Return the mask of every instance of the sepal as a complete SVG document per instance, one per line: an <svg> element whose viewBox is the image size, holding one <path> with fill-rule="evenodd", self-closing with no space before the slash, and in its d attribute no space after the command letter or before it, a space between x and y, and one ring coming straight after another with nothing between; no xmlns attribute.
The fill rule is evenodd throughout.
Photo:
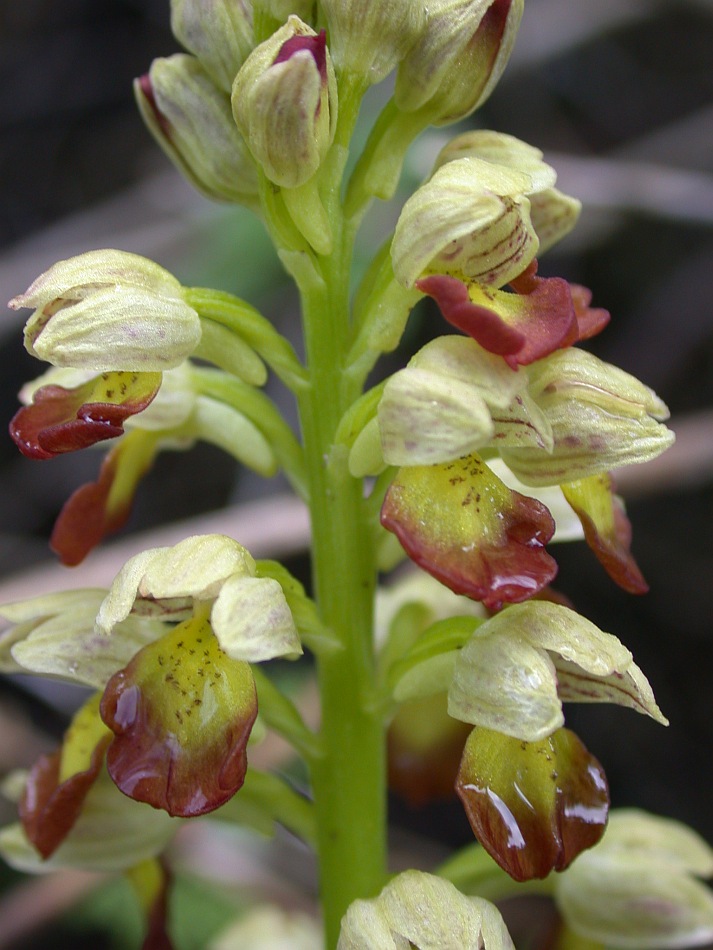
<svg viewBox="0 0 713 950"><path fill-rule="evenodd" d="M95 631L95 617L106 592L102 589L78 589L0 606L0 616L7 624L0 634L0 669L6 672L26 672L58 678L68 682L101 690L112 675L127 664L136 652L166 632L162 622L130 616L117 625L110 638Z"/></svg>
<svg viewBox="0 0 713 950"><path fill-rule="evenodd" d="M233 660L259 662L279 656L293 657L300 654L302 650L292 616L280 584L271 578L259 578L254 560L246 550L234 540L222 535L208 535L188 538L173 547L147 550L129 560L118 574L97 615L97 628L107 634L131 614L146 615L174 621L185 621L204 606L209 609L211 626L221 650Z"/></svg>
<svg viewBox="0 0 713 950"><path fill-rule="evenodd" d="M526 375L512 372L501 360L485 351L473 341L452 336L439 338L428 344L413 357L406 368L392 375L386 383L378 408L378 421L383 459L388 465L428 465L454 461L475 451L489 442L495 432L493 413L506 409L526 383Z"/></svg>
<svg viewBox="0 0 713 950"><path fill-rule="evenodd" d="M458 655L449 692L449 714L456 718L530 742L544 740L563 724L562 701L613 702L647 715L663 725L668 723L656 704L648 682L622 643L567 607L542 601L531 601L507 608L480 625Z"/></svg>
<svg viewBox="0 0 713 950"><path fill-rule="evenodd" d="M553 168L544 162L541 150L510 135L489 130L480 129L466 132L454 137L439 153L434 166L434 170L452 161L465 158L474 158L530 175L530 189L527 193L530 204L530 217L539 241L539 254L543 253L569 233L577 222L581 209L581 203L576 199L561 193L554 187L557 177Z"/></svg>
<svg viewBox="0 0 713 950"><path fill-rule="evenodd" d="M620 466L645 462L660 454L674 442L674 434L659 421L669 418L667 407L651 390L633 376L585 351L574 347L552 353L529 367L529 393L546 416L552 428L554 447L550 454L532 448L502 449L503 460L525 484L551 485L583 479Z"/></svg>
<svg viewBox="0 0 713 950"><path fill-rule="evenodd" d="M437 169L429 181L420 187L404 205L395 230L392 246L392 259L396 278L406 287L413 287L417 280L430 274L443 274L462 280L475 281L494 287L502 286L523 272L538 251L538 240L530 220L528 194L532 187L531 176L523 172L475 158L453 160Z"/></svg>

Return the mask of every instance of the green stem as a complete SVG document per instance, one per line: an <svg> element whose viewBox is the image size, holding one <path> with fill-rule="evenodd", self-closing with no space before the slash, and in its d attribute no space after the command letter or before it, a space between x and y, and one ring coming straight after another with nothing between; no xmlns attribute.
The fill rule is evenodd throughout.
<svg viewBox="0 0 713 950"><path fill-rule="evenodd" d="M350 334L349 299L353 230L346 230L338 196L346 152L342 144L350 138L357 107L346 108L340 99L340 125L334 142L339 151L324 183L323 194L334 238L333 254L322 259L323 284L316 283L302 297L306 355L311 381L310 389L298 395L308 474L311 519L314 592L323 622L339 638L343 649L317 657L322 718L321 737L323 756L312 763L312 782L316 814L320 885L328 949L337 946L341 919L352 900L376 895L386 881L385 732L383 720L372 703L375 675L372 642L373 603L376 575L372 540L365 515L362 482L349 476L347 447L334 444L340 419L361 393L358 384L344 371Z"/></svg>

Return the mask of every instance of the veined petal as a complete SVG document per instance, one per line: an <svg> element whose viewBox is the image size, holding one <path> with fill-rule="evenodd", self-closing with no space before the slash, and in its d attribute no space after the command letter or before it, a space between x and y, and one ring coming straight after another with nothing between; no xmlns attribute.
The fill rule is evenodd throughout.
<svg viewBox="0 0 713 950"><path fill-rule="evenodd" d="M434 950L438 948L457 948L461 950L512 950L513 945L501 916L494 906L482 898L465 896L448 881L420 871L410 870L398 874L373 900L354 900L343 919L337 950L405 950L409 947L419 950Z"/></svg>
<svg viewBox="0 0 713 950"><path fill-rule="evenodd" d="M535 647L513 631L480 636L474 635L462 649L455 660L452 680L448 693L448 712L453 718L529 742L536 742L548 737L564 724L561 701L558 695L556 669L547 651Z"/></svg>
<svg viewBox="0 0 713 950"><path fill-rule="evenodd" d="M211 611L211 625L221 648L231 659L249 662L261 662L281 656L295 658L303 653L293 617L280 584L272 578L261 578L237 575L230 578L224 583Z"/></svg>
<svg viewBox="0 0 713 950"><path fill-rule="evenodd" d="M614 493L611 477L605 472L580 480L564 483L561 487L565 497L581 521L587 543L612 579L627 592L638 594L645 593L649 588L630 551L632 530L626 515L622 499Z"/></svg>
<svg viewBox="0 0 713 950"><path fill-rule="evenodd" d="M216 534L190 537L174 546L149 549L128 560L115 579L97 615L97 628L106 633L110 633L115 624L126 618L131 612L161 616L174 620L185 620L193 614L193 601L209 601L217 597L224 582L233 575L255 576L255 562L245 548L227 536Z"/></svg>
<svg viewBox="0 0 713 950"><path fill-rule="evenodd" d="M162 623L145 618L129 617L117 626L113 636L107 637L95 630L95 616L105 594L104 590L85 591L85 599L75 606L67 604L55 614L40 618L32 624L32 629L14 643L11 652L20 670L57 678L101 690L112 675L126 665L135 653L150 642L159 638L166 630Z"/></svg>
<svg viewBox="0 0 713 950"><path fill-rule="evenodd" d="M23 454L34 459L49 459L59 454L78 450L103 440L114 438L123 433L123 423L128 417L144 410L158 393L161 382L161 373L107 372L72 390L51 384L35 391L32 404L21 408L10 423L10 434Z"/></svg>
<svg viewBox="0 0 713 950"><path fill-rule="evenodd" d="M77 820L89 791L96 780L103 763L105 751L112 736L98 716L99 694L95 694L76 714L64 738L62 748L54 754L41 756L29 774L19 809L22 825L28 838L43 858L49 858L64 840Z"/></svg>
<svg viewBox="0 0 713 950"><path fill-rule="evenodd" d="M563 728L540 742L529 743L481 728L475 728L466 744L456 788L476 837L493 859L517 881L546 877L551 870L563 871L582 851L599 842L606 825L609 802L607 782L601 766L572 732Z"/></svg>
<svg viewBox="0 0 713 950"><path fill-rule="evenodd" d="M525 195L530 185L530 177L517 171L476 159L466 158L447 163L405 203L396 227L391 251L395 277L406 287L413 287L419 279L430 274L448 275L463 281L478 281L495 287L503 285L521 273L535 256L539 243L529 218L529 202Z"/></svg>
<svg viewBox="0 0 713 950"><path fill-rule="evenodd" d="M246 746L257 712L257 696L249 664L231 659L221 650L205 616L197 615L179 624L158 641L142 649L123 670L114 675L108 684L101 702L101 716L115 734L107 752L107 769L120 790L130 797L162 809L174 816L189 817L204 814L222 805L242 786L247 768Z"/></svg>
<svg viewBox="0 0 713 950"><path fill-rule="evenodd" d="M441 275L428 276L416 282L417 288L435 298L446 320L476 340L486 349L503 356L510 366L527 365L558 349L577 342L579 335L575 309L568 283L560 278L537 279L533 273L525 283L512 281L518 292L509 294L475 282L463 283Z"/></svg>
<svg viewBox="0 0 713 950"><path fill-rule="evenodd" d="M158 447L155 434L137 430L127 434L112 448L103 461L97 481L87 483L76 490L65 503L54 526L49 545L66 566L78 565L96 545L109 535L119 531L125 524L130 514L138 484L151 467Z"/></svg>
<svg viewBox="0 0 713 950"><path fill-rule="evenodd" d="M414 561L455 592L465 594L496 610L505 602L516 602L532 596L555 576L556 564L543 548L554 532L554 523L543 504L508 490L475 454L444 465L408 467L400 469L385 498L381 516L382 525L396 534L407 553Z"/></svg>

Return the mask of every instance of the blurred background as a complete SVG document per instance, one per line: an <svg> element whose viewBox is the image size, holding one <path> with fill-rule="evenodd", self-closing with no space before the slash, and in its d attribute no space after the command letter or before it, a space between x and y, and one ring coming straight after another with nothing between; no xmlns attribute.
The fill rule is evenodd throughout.
<svg viewBox="0 0 713 950"><path fill-rule="evenodd" d="M638 599L618 591L583 544L557 548L558 586L584 615L623 639L648 677L671 725L667 730L620 708L570 706L566 719L606 768L614 801L683 819L713 842L713 813L710 808L713 642L713 322L711 315L713 260L713 1L690 0L526 0L525 16L511 64L492 98L468 124L508 132L540 147L559 173L559 188L582 199L585 209L578 229L540 263L541 275L560 275L594 289L594 304L611 310L612 324L588 348L650 384L671 407L678 446L658 463L628 472L618 481L634 528L634 551L652 592ZM168 28L167 0L0 0L0 300L16 295L55 260L98 247L116 247L153 257L187 284L218 286L248 298L293 335L297 319L293 296L259 224L247 211L211 205L181 180L149 138L134 107L130 83L157 57L178 50ZM264 484L208 446L161 457L143 484L125 537L93 555L74 575L52 565L46 541L62 503L79 484L95 478L101 455L91 451L41 464L23 459L5 434L0 439L0 594L3 601L66 586L108 582L124 559L146 544L139 533L161 527L161 544L189 533L175 521L203 516L189 530L233 530L259 556L287 556L290 568L307 580L306 522L279 479ZM19 885L16 875L1 870L6 894L0 898L0 948L58 947L67 932L78 946L136 946L120 927L108 936L98 925L100 901L65 915L90 884L78 876L65 893L43 882ZM17 680L0 685L0 774L17 765L27 766L61 735L76 695ZM460 807L452 801L417 812L393 801L395 824L425 847L445 851L471 838ZM0 418L11 419L20 385L43 371L21 346L22 316L8 311L0 325ZM405 174L402 198L424 176L450 128L414 146ZM376 209L364 226L364 254L375 249L398 215L399 200ZM409 349L446 329L437 313L423 306L409 326ZM29 934L28 919L64 913L50 931ZM266 521L265 493L280 495ZM377 88L369 101L375 110L387 92ZM204 892L192 895L207 907Z"/></svg>

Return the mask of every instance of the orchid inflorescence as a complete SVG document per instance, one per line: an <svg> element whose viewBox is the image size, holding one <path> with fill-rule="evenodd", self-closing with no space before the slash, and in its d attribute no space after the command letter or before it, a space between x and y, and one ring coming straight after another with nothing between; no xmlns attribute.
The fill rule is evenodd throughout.
<svg viewBox="0 0 713 950"><path fill-rule="evenodd" d="M158 264L121 250L92 251L55 264L9 305L30 310L24 345L51 368L23 389L10 434L26 457L45 460L106 441L110 444L96 481L76 489L57 519L50 545L71 566L126 523L135 493L158 453L210 441L263 476L282 471L311 512L313 596L280 563L255 560L239 541L222 535L199 536L131 557L108 590L85 588L2 606L1 669L57 677L90 688L59 749L10 783L19 797L20 823L0 830L0 854L29 872L71 866L126 873L147 915L146 947L171 945L166 922L170 877L164 852L184 820L211 815L234 821L251 814L286 827L316 849L324 925L261 910L236 922L215 947L269 946L269 939L330 948L507 948L513 944L492 898L517 893L519 881L555 898L571 946L682 947L713 940L713 896L697 879L713 872L713 853L688 829L635 811L613 813L606 832L610 795L603 767L565 724L562 702L614 702L666 723L643 672L621 640L582 617L550 586L558 570L548 544L582 535L614 582L635 595L648 589L631 551L631 528L609 471L658 457L673 441L663 403L645 384L580 347L610 320L585 288L538 272L538 257L573 229L581 206L556 188L556 174L538 149L506 134L477 128L460 133L441 149L429 178L405 202L394 231L352 289L352 258L359 227L373 201L395 195L407 149L424 129L466 119L486 100L507 64L525 0L171 0L171 28L186 51L157 61L136 84L137 104L150 131L179 170L207 197L247 207L260 218L300 295L305 358L250 303L219 290L186 287ZM436 869L387 876L386 782L414 805L456 790L478 841ZM371 386L378 358L399 346L412 308L430 296L453 331L437 335L391 376ZM315 658L322 724L311 729L271 672L270 660L302 658L306 649ZM308 789L250 766L248 745L267 728L282 735L305 765ZM395 70L395 88L354 162L348 162L362 97ZM297 435L262 388L272 372L295 398L301 422ZM378 591L378 573L398 570ZM229 811L244 796L251 809Z"/></svg>

